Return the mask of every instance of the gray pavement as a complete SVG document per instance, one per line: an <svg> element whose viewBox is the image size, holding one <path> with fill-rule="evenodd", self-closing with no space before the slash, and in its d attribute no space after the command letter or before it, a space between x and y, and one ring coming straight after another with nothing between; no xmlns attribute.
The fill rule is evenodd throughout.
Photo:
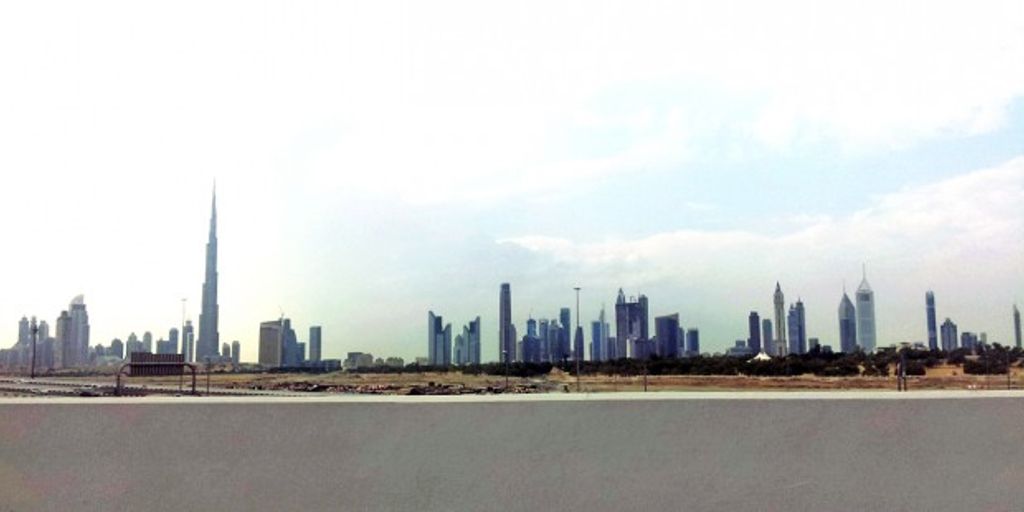
<svg viewBox="0 0 1024 512"><path fill-rule="evenodd" d="M1023 510L1024 498L1024 394L1009 392L893 392L755 393L751 392L439 397L386 397L342 396L300 398L206 397L0 399L0 511L151 510L272 511L295 510L780 510Z"/></svg>

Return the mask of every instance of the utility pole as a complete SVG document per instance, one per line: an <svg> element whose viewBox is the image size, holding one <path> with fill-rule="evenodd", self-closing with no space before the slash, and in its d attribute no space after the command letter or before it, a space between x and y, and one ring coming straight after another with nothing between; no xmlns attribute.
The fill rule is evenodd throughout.
<svg viewBox="0 0 1024 512"><path fill-rule="evenodd" d="M580 361L582 357L582 347L576 347L576 340L573 338L573 348L575 353L576 365L576 388L577 393L581 392ZM576 317L577 321L576 326L576 331L574 334L574 338L576 334L580 333L580 287L577 285L574 289L576 293Z"/></svg>
<svg viewBox="0 0 1024 512"><path fill-rule="evenodd" d="M182 298L181 301L182 305L181 328L181 333L180 337L181 341L181 353L185 355L186 362L191 362L187 360L188 358L188 352L185 341L185 330L186 312L186 308L187 298Z"/></svg>
<svg viewBox="0 0 1024 512"><path fill-rule="evenodd" d="M36 345L38 334L38 327L35 316L31 319L31 324L30 328L32 336L32 354L31 363L30 378L35 379L36 351Z"/></svg>
<svg viewBox="0 0 1024 512"><path fill-rule="evenodd" d="M188 363L188 351L186 341L185 325L186 311L186 306L187 298L182 298L181 301L182 305L181 328L179 337L180 343L180 354L182 354L184 362ZM183 384L183 372L182 370L179 381L179 394L182 394Z"/></svg>

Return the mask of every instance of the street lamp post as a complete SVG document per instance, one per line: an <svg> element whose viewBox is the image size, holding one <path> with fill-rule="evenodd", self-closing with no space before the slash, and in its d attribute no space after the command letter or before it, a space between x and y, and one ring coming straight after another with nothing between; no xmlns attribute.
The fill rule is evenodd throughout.
<svg viewBox="0 0 1024 512"><path fill-rule="evenodd" d="M574 334L573 347L575 355L576 365L576 388L577 393L581 392L580 369L580 360L582 356L582 347L578 347L576 343L576 334L579 334L580 328L580 287L576 286L574 289L576 293L576 317L577 321L576 330Z"/></svg>
<svg viewBox="0 0 1024 512"><path fill-rule="evenodd" d="M185 328L186 308L187 298L182 298L181 301L182 305L181 328L179 336L180 344L180 353L184 362L189 363L188 351L185 336ZM182 394L184 373L182 370L179 380L179 394Z"/></svg>
<svg viewBox="0 0 1024 512"><path fill-rule="evenodd" d="M185 357L185 362L191 362L188 356L188 352L185 338L186 306L187 302L187 298L181 298L182 307L181 328L180 338L181 344L181 352Z"/></svg>
<svg viewBox="0 0 1024 512"><path fill-rule="evenodd" d="M36 352L36 345L38 334L38 325L34 316L31 321L32 347L32 353L30 374L30 378L35 379Z"/></svg>

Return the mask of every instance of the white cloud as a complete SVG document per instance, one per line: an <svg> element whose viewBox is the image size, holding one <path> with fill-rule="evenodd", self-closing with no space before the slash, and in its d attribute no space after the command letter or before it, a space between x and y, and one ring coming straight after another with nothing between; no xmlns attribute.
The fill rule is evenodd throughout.
<svg viewBox="0 0 1024 512"><path fill-rule="evenodd" d="M1024 5L1019 1L967 3L807 2L548 2L543 9L523 5L452 1L424 3L387 2L330 4L216 2L198 13L188 8L114 2L88 6L69 3L58 9L22 3L0 6L0 67L9 71L0 86L0 136L4 169L56 166L48 148L59 147L88 172L115 175L153 167L152 156L160 154L166 168L211 167L311 174L330 186L364 193L391 194L410 202L453 202L562 189L566 182L688 162L695 142L724 148L748 137L779 152L826 140L856 151L877 151L939 137L988 134L1005 123L1008 104L1024 94ZM603 127L617 130L614 148L605 138L569 145L565 136Z"/></svg>

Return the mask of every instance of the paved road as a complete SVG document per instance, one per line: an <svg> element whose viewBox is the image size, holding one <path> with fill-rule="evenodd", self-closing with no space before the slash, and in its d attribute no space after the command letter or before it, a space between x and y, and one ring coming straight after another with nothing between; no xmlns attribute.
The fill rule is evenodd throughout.
<svg viewBox="0 0 1024 512"><path fill-rule="evenodd" d="M299 399L209 398L0 400L0 511L48 510L259 511L308 510L725 510L729 511L780 510L1022 510L1024 499L1024 393L724 393L515 397L400 398L342 397Z"/></svg>

